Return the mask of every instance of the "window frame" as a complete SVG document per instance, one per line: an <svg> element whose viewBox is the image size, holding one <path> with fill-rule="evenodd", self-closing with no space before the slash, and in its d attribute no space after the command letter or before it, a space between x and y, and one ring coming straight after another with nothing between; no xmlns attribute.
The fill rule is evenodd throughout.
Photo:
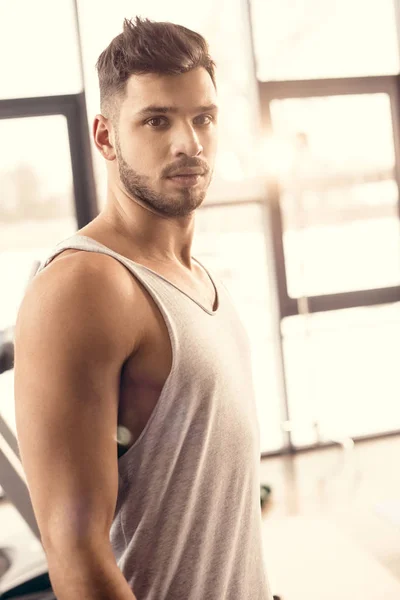
<svg viewBox="0 0 400 600"><path fill-rule="evenodd" d="M400 75L393 76L382 76L317 80L309 80L270 82L258 82L259 90L262 131L264 135L271 135L273 131L271 113L271 101L287 99L382 93L388 94L390 100L395 156L395 179L400 191ZM280 318L299 314L298 299L290 297L288 293L287 279L283 240L283 220L280 201L281 197L278 180L269 179L266 183L267 199L271 211L273 247L280 308ZM358 290L354 291L314 296L307 297L309 313L397 302L400 298L400 285L386 288ZM398 201L398 212L400 217L400 201Z"/></svg>
<svg viewBox="0 0 400 600"><path fill-rule="evenodd" d="M97 216L98 212L98 207L89 136L85 92L76 94L0 100L0 119L30 118L29 117L62 115L66 117L72 170L75 213L78 227L81 228Z"/></svg>

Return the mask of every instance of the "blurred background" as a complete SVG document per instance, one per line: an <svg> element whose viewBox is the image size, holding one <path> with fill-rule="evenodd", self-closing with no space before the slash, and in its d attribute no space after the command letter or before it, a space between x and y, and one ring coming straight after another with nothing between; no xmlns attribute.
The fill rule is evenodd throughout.
<svg viewBox="0 0 400 600"><path fill-rule="evenodd" d="M54 245L93 219L106 201L106 168L91 139L91 124L100 104L95 63L100 53L121 30L123 19L138 16L181 23L205 36L217 65L218 94L221 109L219 155L207 200L197 212L193 254L214 270L230 290L250 336L261 441L261 478L273 491L263 510L267 560L276 592L288 600L341 598L384 599L400 598L400 374L400 232L399 209L400 155L400 12L398 0L208 0L200 2L149 0L101 2L93 0L0 1L0 337L0 343L11 339L17 311L32 269ZM36 539L4 489L0 512L0 539L19 534ZM6 426L15 433L12 363L0 376L0 413Z"/></svg>

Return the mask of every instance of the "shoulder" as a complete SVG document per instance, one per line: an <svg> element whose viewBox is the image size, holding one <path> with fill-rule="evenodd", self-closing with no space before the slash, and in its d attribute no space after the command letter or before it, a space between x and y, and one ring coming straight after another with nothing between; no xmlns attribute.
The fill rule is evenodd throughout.
<svg viewBox="0 0 400 600"><path fill-rule="evenodd" d="M74 249L67 249L62 252L53 258L47 266L36 277L36 281L38 278L49 280L61 277L76 278L82 280L87 279L90 284L94 285L102 283L120 287L128 284L131 279L127 270L119 261L109 255L98 252L78 250Z"/></svg>
<svg viewBox="0 0 400 600"><path fill-rule="evenodd" d="M141 342L144 328L142 298L134 279L126 267L110 256L94 252L69 250L55 257L30 283L27 289L18 314L18 321L24 320L32 326L35 320L38 326L45 323L49 326L53 325L61 333L61 326L71 332L83 328L94 337L94 332L100 330L106 339L122 345L133 352Z"/></svg>

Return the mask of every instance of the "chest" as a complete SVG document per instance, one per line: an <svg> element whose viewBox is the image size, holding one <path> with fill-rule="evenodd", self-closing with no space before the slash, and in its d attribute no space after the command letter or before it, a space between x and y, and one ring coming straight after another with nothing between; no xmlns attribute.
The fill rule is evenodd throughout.
<svg viewBox="0 0 400 600"><path fill-rule="evenodd" d="M243 403L251 391L250 357L246 335L242 326L232 326L233 314L226 321L222 322L207 315L199 308L192 315L197 315L197 319L191 319L183 329L185 335L178 340L179 352L178 379L183 382L190 381L203 403L197 410L207 412L215 409L207 405L217 397L224 398L224 404L220 406L221 415L238 422L242 420ZM130 432L129 441L123 447L119 446L119 457L128 450L140 437L146 427L157 404L172 367L173 359L173 351L169 333L163 317L151 299L147 304L148 312L146 318L148 325L148 335L145 343L137 354L129 359L124 367L121 378L118 424ZM184 393L178 393L173 402L178 403L188 401L191 397ZM180 368L184 369L180 375Z"/></svg>

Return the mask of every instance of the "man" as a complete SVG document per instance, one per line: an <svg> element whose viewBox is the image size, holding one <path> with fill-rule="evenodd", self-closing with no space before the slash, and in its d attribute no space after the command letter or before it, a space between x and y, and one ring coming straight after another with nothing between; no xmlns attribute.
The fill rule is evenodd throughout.
<svg viewBox="0 0 400 600"><path fill-rule="evenodd" d="M73 237L61 242L41 265L21 304L16 329L15 380L16 421L22 459L49 566L50 579L59 600L272 600L264 570L259 491L259 435L253 389L248 338L225 287L191 256L195 210L202 204L212 176L217 144L218 113L214 66L203 37L181 26L138 19L124 22L124 29L101 55L97 63L100 85L101 113L94 118L93 141L106 162L108 173L108 197L103 211Z"/></svg>

